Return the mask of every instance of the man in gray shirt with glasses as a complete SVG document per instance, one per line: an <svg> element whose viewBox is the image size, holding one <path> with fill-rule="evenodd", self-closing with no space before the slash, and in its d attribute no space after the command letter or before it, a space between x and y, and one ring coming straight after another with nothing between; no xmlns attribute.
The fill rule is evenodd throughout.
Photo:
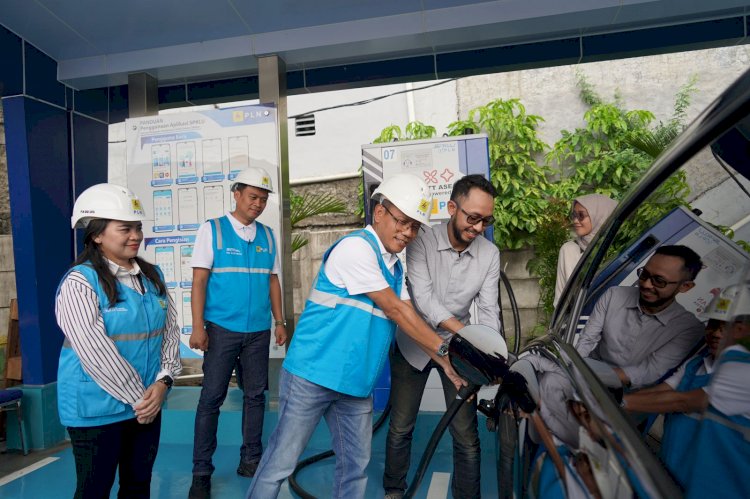
<svg viewBox="0 0 750 499"><path fill-rule="evenodd" d="M692 348L701 340L704 331L702 323L675 300L676 296L693 288L695 279L702 267L701 259L694 251L684 245L660 246L644 266L638 269L638 287L613 287L606 291L597 302L578 341L576 348L582 357L589 357L606 362L612 367L623 386L641 387L651 385L684 360Z"/></svg>
<svg viewBox="0 0 750 499"><path fill-rule="evenodd" d="M702 267L701 259L692 249L681 245L660 246L643 267L638 269L638 286L612 286L599 298L576 344L576 349L582 357L590 359L589 363L604 384L613 388L640 388L655 384L671 369L681 364L701 339L704 331L702 323L675 300L676 296L693 288L695 279ZM567 402L573 398L574 388L567 376L554 365L550 366L541 360L528 356L538 370L545 373L540 376L541 407L540 415L551 431L564 442L574 447L578 447L579 425L569 410Z"/></svg>
<svg viewBox="0 0 750 499"><path fill-rule="evenodd" d="M469 323L471 303L476 303L476 316L473 321L501 331L498 300L498 284L500 269L499 251L495 245L482 236L484 230L494 222L493 213L496 191L490 182L481 175L468 175L455 182L448 205L449 221L433 227L423 227L418 236L406 249L407 281L412 302L420 316L444 338L448 338ZM410 463L412 436L421 400L430 371L438 365L410 338L397 328L395 345L390 357L391 373L391 401L392 409L386 447L386 458L383 484L387 498L401 498L407 486L406 478ZM454 471L451 485L454 498L480 498L480 448L477 425L476 399L462 406L451 424L450 431L453 438ZM439 368L446 404L455 400L457 391L452 383Z"/></svg>

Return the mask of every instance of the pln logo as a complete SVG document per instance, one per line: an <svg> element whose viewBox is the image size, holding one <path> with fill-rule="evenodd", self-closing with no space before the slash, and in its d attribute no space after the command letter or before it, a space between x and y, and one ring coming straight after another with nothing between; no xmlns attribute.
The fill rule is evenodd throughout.
<svg viewBox="0 0 750 499"><path fill-rule="evenodd" d="M242 111L233 111L232 116L232 121L238 123L240 123L244 121L244 114L246 114Z"/></svg>
<svg viewBox="0 0 750 499"><path fill-rule="evenodd" d="M131 201L132 209L136 214L143 215L144 213L142 206L138 198L132 198Z"/></svg>
<svg viewBox="0 0 750 499"><path fill-rule="evenodd" d="M262 246L258 245L255 246L256 252L257 253L267 253L269 250L266 248Z"/></svg>

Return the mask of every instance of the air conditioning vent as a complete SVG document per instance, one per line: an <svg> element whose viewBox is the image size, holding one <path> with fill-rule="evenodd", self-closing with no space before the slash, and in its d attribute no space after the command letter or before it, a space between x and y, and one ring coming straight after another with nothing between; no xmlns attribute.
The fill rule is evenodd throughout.
<svg viewBox="0 0 750 499"><path fill-rule="evenodd" d="M300 136L308 136L315 135L316 131L315 126L315 115L305 115L307 116L302 116L295 119L295 135L299 137Z"/></svg>

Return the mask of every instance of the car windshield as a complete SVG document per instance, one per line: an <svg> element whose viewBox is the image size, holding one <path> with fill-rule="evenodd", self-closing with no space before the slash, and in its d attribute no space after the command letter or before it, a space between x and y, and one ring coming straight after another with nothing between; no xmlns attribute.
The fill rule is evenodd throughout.
<svg viewBox="0 0 750 499"><path fill-rule="evenodd" d="M663 153L641 183L624 200L586 251L555 311L549 336L521 354L536 369L542 420L557 446L559 463L574 462L572 473L581 479L580 487L615 497L631 495L673 495L697 485L685 474L686 442L701 441L701 446L691 448L699 462L710 458L716 450L697 433L698 423L680 426L678 414L705 420L704 414L716 414L715 419L728 418L750 428L750 394L745 380L738 379L739 368L711 383L713 366L750 356L742 340L743 316L736 310L750 264L750 119L746 118L734 124L701 149L677 154L698 130L689 129L682 143ZM681 395L677 404L664 393L691 393L691 398ZM744 383L744 388L732 392L725 387ZM608 456L617 455L617 466ZM558 462L551 451L550 462Z"/></svg>

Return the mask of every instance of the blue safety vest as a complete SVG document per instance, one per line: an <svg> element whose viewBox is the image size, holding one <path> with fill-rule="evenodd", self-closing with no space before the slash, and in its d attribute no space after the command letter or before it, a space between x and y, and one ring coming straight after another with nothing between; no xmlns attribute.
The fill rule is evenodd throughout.
<svg viewBox="0 0 750 499"><path fill-rule="evenodd" d="M333 248L346 237L359 237L367 241L377 256L381 271L389 286L396 295L400 296L403 271L399 260L395 265L392 275L383 259L375 236L368 231L360 230L346 236L338 241L326 251L322 264L297 326L283 367L292 373L311 382L338 392L357 397L371 396L376 380L385 364L396 326L366 294L350 295L345 288L337 287L329 281L324 270L326 262Z"/></svg>
<svg viewBox="0 0 750 499"><path fill-rule="evenodd" d="M750 478L747 473L750 462L750 419L739 415L727 416L710 406L704 415L696 437L690 449L691 453L692 465L688 467L686 490L686 498L724 497L729 498L750 497ZM750 351L732 350L724 353L719 359L714 372L718 372L722 364L733 362L750 364Z"/></svg>
<svg viewBox="0 0 750 499"><path fill-rule="evenodd" d="M158 294L156 286L144 277L142 281L146 291L143 296L127 286L117 283L118 301L111 307L94 268L87 264L81 264L67 272L78 271L89 281L97 296L106 334L115 344L120 354L138 373L145 387L153 384L160 369L162 340L166 322L168 302L167 298ZM78 357L66 339L61 350L58 371L58 410L62 425L73 427L88 427L114 423L135 417L132 407L111 396L104 390L85 372Z"/></svg>
<svg viewBox="0 0 750 499"><path fill-rule="evenodd" d="M243 333L269 330L271 324L270 277L274 264L276 251L271 229L256 221L256 238L251 242L242 240L236 233L227 215L220 218L210 220L213 238L213 264L208 281L204 314L204 319L230 331Z"/></svg>
<svg viewBox="0 0 750 499"><path fill-rule="evenodd" d="M701 415L697 413L673 413L666 416L660 456L663 462L673 475L680 485L684 486L688 478L685 460L690 445L700 425ZM705 387L710 382L710 373L699 375L697 374L706 356L711 354L707 347L689 361L685 368L684 375L675 391L685 392Z"/></svg>

